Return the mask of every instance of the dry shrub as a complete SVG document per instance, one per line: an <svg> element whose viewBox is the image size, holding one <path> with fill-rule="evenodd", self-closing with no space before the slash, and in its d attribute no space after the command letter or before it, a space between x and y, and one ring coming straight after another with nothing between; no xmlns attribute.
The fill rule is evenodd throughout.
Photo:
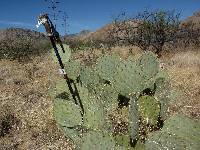
<svg viewBox="0 0 200 150"><path fill-rule="evenodd" d="M50 46L50 44L47 39L43 34L26 29L11 28L9 29L3 30L0 36L0 59L9 59L23 61L29 61L32 56L36 56L41 55L47 53L48 50Z"/></svg>

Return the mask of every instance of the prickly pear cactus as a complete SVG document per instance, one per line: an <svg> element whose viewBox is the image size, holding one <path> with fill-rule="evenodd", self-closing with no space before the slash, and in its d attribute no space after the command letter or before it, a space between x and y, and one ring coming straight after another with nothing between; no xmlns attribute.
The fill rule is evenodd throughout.
<svg viewBox="0 0 200 150"><path fill-rule="evenodd" d="M89 134L88 132L84 138L83 143L81 146L81 150L114 150L116 149L115 142L113 138L113 137L108 134L100 132L89 132Z"/></svg>
<svg viewBox="0 0 200 150"><path fill-rule="evenodd" d="M131 138L131 142L134 144L136 144L137 141L139 137L139 120L138 105L138 97L137 95L133 95L130 100L129 116L129 133Z"/></svg>
<svg viewBox="0 0 200 150"><path fill-rule="evenodd" d="M99 103L95 97L89 97L91 98L87 100L89 100L87 105L90 107L85 107L84 122L85 126L90 127L88 128L99 129L103 129L104 127L105 119L104 115L105 117L103 106L100 102Z"/></svg>
<svg viewBox="0 0 200 150"><path fill-rule="evenodd" d="M57 94L68 91L67 83L63 80L60 80L56 82L56 86L55 89Z"/></svg>
<svg viewBox="0 0 200 150"><path fill-rule="evenodd" d="M55 87L49 90L48 92L49 96L53 99L58 98L69 100L72 98L68 88L67 85L67 83L66 82L62 80L58 80L57 82L56 80Z"/></svg>
<svg viewBox="0 0 200 150"><path fill-rule="evenodd" d="M82 117L80 111L81 111L79 107L80 106L75 105L72 101L67 101L62 99L58 99L58 98L54 100L54 116L58 124L64 132L65 135L70 138L73 142L77 144L77 145L80 144L81 140L81 134L79 130L77 130L77 127L82 125Z"/></svg>
<svg viewBox="0 0 200 150"><path fill-rule="evenodd" d="M62 99L55 99L54 102L54 116L56 119L56 120L60 126L67 127L73 127L79 125L83 124L82 123L82 117L80 111L81 113L81 111L78 105L75 105L73 102L64 100Z"/></svg>
<svg viewBox="0 0 200 150"><path fill-rule="evenodd" d="M99 58L97 63L96 70L101 78L108 81L112 82L117 72L116 71L118 67L121 60L120 56L116 54L109 55L109 54L107 55L102 56L104 57Z"/></svg>
<svg viewBox="0 0 200 150"><path fill-rule="evenodd" d="M96 88L99 84L100 79L99 78L98 74L92 69L88 67L83 68L81 69L80 78L82 84L90 91L92 91L96 89Z"/></svg>
<svg viewBox="0 0 200 150"><path fill-rule="evenodd" d="M165 79L167 78L158 77L160 78L157 78L155 82L156 86L155 97L160 103L160 107L161 105L160 110L161 108L160 112L160 116L162 120L166 120L168 116L169 101L170 93L170 84L168 80Z"/></svg>
<svg viewBox="0 0 200 150"><path fill-rule="evenodd" d="M133 94L140 92L149 87L153 85L154 81L154 78L158 72L159 68L158 66L158 62L155 56L150 52L143 54L139 59L135 61L130 59L122 61L117 69L117 73L114 77L114 84L121 94L128 97Z"/></svg>
<svg viewBox="0 0 200 150"><path fill-rule="evenodd" d="M84 126L85 126L89 128L96 129L102 129L104 126L104 109L102 103L95 98L97 97L95 97L88 92L88 89L84 88L85 87L78 86L79 96L80 94L81 99L84 109L84 114L83 118Z"/></svg>
<svg viewBox="0 0 200 150"><path fill-rule="evenodd" d="M186 149L191 150L195 150L199 149L200 145L199 141L200 137L200 123L186 117L178 114L173 116L167 120L166 121L162 130L157 132L153 133L146 142L145 145L147 150L150 150L155 149L153 150L167 149L182 150Z"/></svg>
<svg viewBox="0 0 200 150"><path fill-rule="evenodd" d="M69 61L71 55L71 51L68 45L64 44L63 44L65 51L65 53L63 53L61 48L59 44L55 45L57 46L60 56L64 65L65 64ZM55 63L56 62L57 64L58 61L55 53L53 48L50 50L51 54L51 55Z"/></svg>
<svg viewBox="0 0 200 150"><path fill-rule="evenodd" d="M160 109L160 105L159 103L154 97L150 96L142 96L138 99L139 105L139 112L142 119L146 124L149 124L155 126L157 125L157 122L159 117Z"/></svg>
<svg viewBox="0 0 200 150"><path fill-rule="evenodd" d="M116 54L108 54L98 59L96 68L82 67L79 62L71 61L65 63L66 71L69 77L74 80L77 80L76 85L81 101L76 105L75 105L66 83L63 80L56 83L55 91L51 93L55 99L54 106L54 115L57 121L67 136L75 142L81 150L90 149L110 149L116 150L121 149L133 148L134 144L137 147L139 136L139 119L145 120L146 124L156 126L159 115L165 120L167 118L165 115L167 111L168 105L166 105L168 101L168 92L170 87L165 77L158 73L159 69L157 59L151 52L147 52L138 59L129 59L123 60ZM121 145L117 147L114 140L108 133L112 133L112 122L109 116L111 111L118 109L118 98L119 94L126 97L129 101L130 106L127 115L129 119L128 135L123 135L117 139L121 138L126 141L121 143L117 141ZM155 90L155 94L152 96L141 96L147 88Z"/></svg>
<svg viewBox="0 0 200 150"><path fill-rule="evenodd" d="M130 95L139 92L143 89L143 81L142 76L139 75L138 69L135 63L129 60L128 61L124 61L120 63L119 67L117 69L117 73L114 77L114 85L117 90L124 96L130 97L128 96Z"/></svg>
<svg viewBox="0 0 200 150"><path fill-rule="evenodd" d="M99 85L96 89L96 91L95 91L97 96L100 101L102 101L103 104L106 111L108 112L117 108L118 106L118 100L117 102L118 97L118 93L115 88L111 85L107 85L106 84L102 85Z"/></svg>
<svg viewBox="0 0 200 150"><path fill-rule="evenodd" d="M135 146L136 147L132 147L130 143L130 136L128 135L116 135L115 138L117 145L123 146L126 150L144 150L145 148L143 143L139 141L137 143Z"/></svg>
<svg viewBox="0 0 200 150"><path fill-rule="evenodd" d="M65 65L65 69L69 78L73 80L76 80L80 73L81 68L81 64L80 61L76 60L69 60Z"/></svg>
<svg viewBox="0 0 200 150"><path fill-rule="evenodd" d="M170 149L177 150L186 150L185 147L186 147L186 143L180 139L175 135L162 132L156 131L158 132L153 133L153 136L149 139L146 141L145 148L147 150L153 150L151 149L156 150L169 149L172 150Z"/></svg>
<svg viewBox="0 0 200 150"><path fill-rule="evenodd" d="M147 81L152 78L158 73L159 69L159 63L156 57L153 53L149 51L149 52L144 53L136 62L136 64L138 67L140 74L141 75L143 80Z"/></svg>
<svg viewBox="0 0 200 150"><path fill-rule="evenodd" d="M82 139L83 135L82 130L75 126L75 127L70 128L68 127L61 127L62 130L65 136L69 138L71 141L72 139L72 142L76 145L77 149L81 147L80 146L82 143Z"/></svg>
<svg viewBox="0 0 200 150"><path fill-rule="evenodd" d="M185 116L180 114L176 114L167 120L166 121L162 130L162 132L167 132L176 135L180 138L185 140L188 145L189 149L193 147L194 148L198 146L200 146L199 140L200 138L200 122L198 121L194 121L194 120L189 118Z"/></svg>
<svg viewBox="0 0 200 150"><path fill-rule="evenodd" d="M117 135L115 136L115 140L118 145L126 147L128 149L130 146L131 148L130 143L130 136L128 135L119 134L121 135Z"/></svg>

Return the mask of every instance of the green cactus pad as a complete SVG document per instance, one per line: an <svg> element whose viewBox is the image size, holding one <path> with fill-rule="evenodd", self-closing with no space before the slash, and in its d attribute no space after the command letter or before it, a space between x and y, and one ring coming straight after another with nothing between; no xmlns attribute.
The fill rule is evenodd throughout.
<svg viewBox="0 0 200 150"><path fill-rule="evenodd" d="M115 140L117 144L117 145L126 147L126 149L130 148L131 147L130 142L130 136L128 135L117 135L115 136Z"/></svg>
<svg viewBox="0 0 200 150"><path fill-rule="evenodd" d="M111 55L104 55L103 57L99 58L97 63L96 70L101 78L108 81L112 82L114 77L115 76L117 72L116 71L118 67L121 60L120 56L117 54L113 54Z"/></svg>
<svg viewBox="0 0 200 150"><path fill-rule="evenodd" d="M166 121L162 130L163 131L156 132L152 134L146 142L145 145L147 150L152 150L152 149L156 150L165 149L184 150L186 149L189 150L198 150L200 146L199 140L200 138L200 122L196 122L193 120L182 115L181 115L178 114L173 116L167 120Z"/></svg>
<svg viewBox="0 0 200 150"><path fill-rule="evenodd" d="M82 123L82 117L80 112L81 112L80 108L72 102L71 101L67 101L62 99L55 99L54 102L54 116L58 124L62 127L73 127L79 125L83 124Z"/></svg>
<svg viewBox="0 0 200 150"><path fill-rule="evenodd" d="M82 133L77 130L76 130L75 126L74 128L61 127L63 131L65 136L69 138L70 138L70 141L71 139L78 148L82 142Z"/></svg>
<svg viewBox="0 0 200 150"><path fill-rule="evenodd" d="M65 80L58 80L60 81L56 81L55 91L57 95L58 94L68 91L69 91L67 84Z"/></svg>
<svg viewBox="0 0 200 150"><path fill-rule="evenodd" d="M72 100L73 102L73 99L68 87L68 86L65 80L58 80L60 81L56 81L56 85L55 88L51 89L49 92L51 97L55 99L55 98L59 98L64 99L70 101Z"/></svg>
<svg viewBox="0 0 200 150"><path fill-rule="evenodd" d="M90 94L86 88L79 86L77 86L79 93L84 109L84 114L83 118L84 126L87 126L85 127L95 129L99 129L103 128L104 124L104 111L103 106L101 102L97 100L97 98L91 95Z"/></svg>
<svg viewBox="0 0 200 150"><path fill-rule="evenodd" d="M60 45L57 44L56 46L57 46L60 56L62 60L63 64L65 64L69 61L71 54L71 52L68 45L64 44L63 44L65 51L65 53L63 53L61 48ZM55 63L56 62L57 64L58 61L55 53L53 48L50 50L51 54L51 55Z"/></svg>
<svg viewBox="0 0 200 150"><path fill-rule="evenodd" d="M152 78L158 73L159 69L159 64L157 59L155 55L151 52L147 52L145 53L136 61L136 65L138 66L140 74L145 81L146 81Z"/></svg>
<svg viewBox="0 0 200 150"><path fill-rule="evenodd" d="M144 150L145 148L143 143L139 141L137 143L134 147L131 147L130 140L130 136L128 135L116 135L115 138L117 145L125 147L126 150Z"/></svg>
<svg viewBox="0 0 200 150"><path fill-rule="evenodd" d="M100 81L98 74L92 69L88 67L83 68L81 69L80 78L81 81L86 88L90 90L89 91L95 90L95 89L99 84L99 79Z"/></svg>
<svg viewBox="0 0 200 150"><path fill-rule="evenodd" d="M124 96L125 96L129 97L129 95L134 94L141 91L144 87L143 79L140 75L138 71L138 69L136 65L133 61L129 60L128 60L120 63L119 67L117 69L117 73L114 77L114 85L117 90Z"/></svg>
<svg viewBox="0 0 200 150"><path fill-rule="evenodd" d="M156 86L155 97L160 103L161 108L160 113L161 118L162 120L166 120L168 116L169 101L170 93L170 89L171 89L169 81L164 78L160 77L161 78L157 78L155 82Z"/></svg>
<svg viewBox="0 0 200 150"><path fill-rule="evenodd" d="M81 64L80 61L76 60L68 60L70 61L65 64L65 69L67 74L70 79L75 80L76 80L80 73L81 68Z"/></svg>
<svg viewBox="0 0 200 150"><path fill-rule="evenodd" d="M101 85L97 88L98 92L97 90L98 93L97 94L99 95L99 99L103 102L104 106L104 108L108 111L112 110L118 107L118 100L117 102L118 97L118 93L115 88L111 85Z"/></svg>
<svg viewBox="0 0 200 150"><path fill-rule="evenodd" d="M115 142L113 138L113 137L108 134L103 133L99 132L91 132L87 133L84 137L83 143L81 147L81 150L114 150L116 149Z"/></svg>
<svg viewBox="0 0 200 150"><path fill-rule="evenodd" d="M195 146L192 142L195 143L200 146L200 144L198 141L200 140L200 123L199 121L195 121L191 119L180 114L177 114L166 120L164 126L162 130L164 132L172 133L176 135L181 138L185 138L187 140L185 141L191 142L192 145ZM199 144L197 144L198 142Z"/></svg>
<svg viewBox="0 0 200 150"><path fill-rule="evenodd" d="M96 129L100 129L104 128L105 118L105 116L103 106L104 105L100 104L95 97L90 97L88 100L88 104L86 104L90 107L85 107L85 111L84 118L83 116L85 126L91 128ZM84 105L85 106L86 106L85 102Z"/></svg>
<svg viewBox="0 0 200 150"><path fill-rule="evenodd" d="M147 88L149 88L153 86L155 81L154 78L158 72L159 71L158 62L156 58L151 52L148 52L144 54L137 60L127 59L128 60L121 61L120 65L117 68L117 72L114 77L114 85L119 92L123 95L129 97L129 96L142 91Z"/></svg>
<svg viewBox="0 0 200 150"><path fill-rule="evenodd" d="M129 117L129 132L130 136L133 141L137 141L139 137L139 120L138 105L138 99L137 97L139 96L133 95L130 99Z"/></svg>
<svg viewBox="0 0 200 150"><path fill-rule="evenodd" d="M140 116L141 116L143 121L145 121L145 123L156 126L157 124L158 119L160 112L160 105L159 103L154 97L145 95L146 96L141 96L138 101L139 103L139 110Z"/></svg>
<svg viewBox="0 0 200 150"><path fill-rule="evenodd" d="M169 82L170 80L170 78L167 72L165 71L160 71L156 74L155 79L157 79L162 78Z"/></svg>
<svg viewBox="0 0 200 150"><path fill-rule="evenodd" d="M163 132L155 132L151 138L146 141L145 145L145 149L148 150L162 150L166 149L173 150L171 149L176 150L186 150L186 144L183 140L179 138L175 135Z"/></svg>

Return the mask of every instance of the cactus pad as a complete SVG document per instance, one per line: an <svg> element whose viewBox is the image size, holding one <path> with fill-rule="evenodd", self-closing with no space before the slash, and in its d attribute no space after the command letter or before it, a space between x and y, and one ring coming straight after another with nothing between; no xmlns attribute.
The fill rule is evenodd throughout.
<svg viewBox="0 0 200 150"><path fill-rule="evenodd" d="M133 143L137 142L139 134L139 121L138 106L138 100L136 95L133 95L130 100L129 116L129 131L131 139Z"/></svg>
<svg viewBox="0 0 200 150"><path fill-rule="evenodd" d="M159 69L159 64L157 59L155 55L151 52L147 52L145 53L137 60L136 65L138 66L140 74L141 74L142 78L146 81L152 78L158 73Z"/></svg>
<svg viewBox="0 0 200 150"><path fill-rule="evenodd" d="M141 117L143 121L145 121L146 124L148 124L156 126L157 124L158 119L160 111L160 107L159 103L154 97L150 96L141 96L138 101L139 103L139 112Z"/></svg>
<svg viewBox="0 0 200 150"><path fill-rule="evenodd" d="M129 97L129 95L134 94L137 92L140 92L143 88L143 80L138 71L138 69L136 65L133 61L129 60L121 62L117 70L117 73L114 78L114 84L115 88L119 91L121 95Z"/></svg>
<svg viewBox="0 0 200 150"><path fill-rule="evenodd" d="M65 127L75 127L73 126L81 125L82 123L82 117L81 115L79 106L75 105L73 102L64 100L62 99L55 99L54 104L54 115L56 120L60 126Z"/></svg>
<svg viewBox="0 0 200 150"><path fill-rule="evenodd" d="M83 68L81 69L80 78L81 81L86 88L90 90L88 91L91 91L95 89L99 84L99 79L100 81L98 74L92 69L88 67Z"/></svg>
<svg viewBox="0 0 200 150"><path fill-rule="evenodd" d="M73 80L76 80L80 73L81 65L80 61L76 60L69 60L69 62L65 63L65 69L69 78Z"/></svg>
<svg viewBox="0 0 200 150"><path fill-rule="evenodd" d="M56 46L57 46L60 56L62 60L63 64L65 64L69 61L71 54L71 52L69 46L65 44L63 44L65 51L65 53L63 53L61 48L60 45L57 44ZM56 62L57 64L58 61L55 53L53 48L50 50L51 54L51 55L55 63Z"/></svg>
<svg viewBox="0 0 200 150"><path fill-rule="evenodd" d="M155 82L156 86L155 97L160 103L161 108L160 113L161 118L162 120L166 120L168 116L169 101L170 93L170 83L164 78L157 78Z"/></svg>
<svg viewBox="0 0 200 150"><path fill-rule="evenodd" d="M89 127L87 128L97 129L101 129L104 125L104 111L102 103L95 98L94 96L90 95L90 94L86 88L79 86L77 86L81 99L84 109L84 114L83 118L84 126Z"/></svg>
<svg viewBox="0 0 200 150"><path fill-rule="evenodd" d="M81 147L81 150L115 150L115 142L113 138L113 137L108 134L97 132L89 132L89 134L88 132L84 138L83 143Z"/></svg>
<svg viewBox="0 0 200 150"><path fill-rule="evenodd" d="M162 131L157 132L152 134L152 136L150 136L145 145L147 150L152 150L152 149L156 150L165 149L170 149L181 150L186 149L191 150L195 150L199 149L200 145L199 143L200 135L200 123L193 120L182 115L181 115L178 114L173 116L167 120L166 121L162 130Z"/></svg>
<svg viewBox="0 0 200 150"><path fill-rule="evenodd" d="M118 67L119 63L121 59L119 55L115 54L111 54L113 55L104 55L103 57L99 58L97 64L96 69L100 77L105 80L112 82L114 77L115 76L117 72L116 71Z"/></svg>

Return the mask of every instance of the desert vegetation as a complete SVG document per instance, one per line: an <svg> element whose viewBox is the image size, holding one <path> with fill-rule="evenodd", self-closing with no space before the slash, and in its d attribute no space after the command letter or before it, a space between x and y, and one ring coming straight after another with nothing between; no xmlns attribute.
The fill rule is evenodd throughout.
<svg viewBox="0 0 200 150"><path fill-rule="evenodd" d="M44 54L48 52L48 48L50 48L50 44L44 34L37 32L33 32L30 30L21 29L17 28L9 28L9 29L1 31L0 44L0 59L9 59L14 60L16 59L20 61L29 60L34 56L38 56Z"/></svg>
<svg viewBox="0 0 200 150"><path fill-rule="evenodd" d="M65 81L57 72L58 68L57 58L47 39L43 34L19 29L9 29L3 32L0 45L0 93L0 149L75 149L88 150L93 149L104 150L117 149L122 150L182 149L199 150L200 105L199 101L200 93L200 85L199 81L200 71L200 49L199 45L200 35L198 23L190 17L184 21L180 20L180 14L173 11L158 11L145 11L133 17L129 17L124 13L115 18L113 22L94 32L84 31L78 35L68 36L63 37L65 53L62 53L61 48L57 45L69 79L75 90L73 94L79 97L79 102L75 100ZM198 17L200 13L195 13L194 18Z"/></svg>

